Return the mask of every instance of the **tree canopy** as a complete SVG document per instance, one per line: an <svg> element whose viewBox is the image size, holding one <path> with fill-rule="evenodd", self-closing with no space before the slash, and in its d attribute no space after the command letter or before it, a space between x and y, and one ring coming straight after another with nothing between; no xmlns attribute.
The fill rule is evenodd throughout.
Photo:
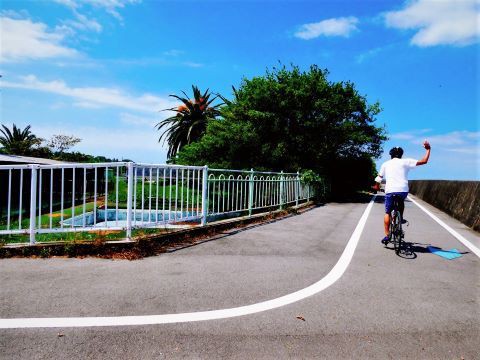
<svg viewBox="0 0 480 360"><path fill-rule="evenodd" d="M81 142L81 139L72 135L58 134L54 134L47 143L47 147L49 147L53 151L59 153L63 153L72 147Z"/></svg>
<svg viewBox="0 0 480 360"><path fill-rule="evenodd" d="M334 188L347 186L352 189L365 187L374 169L373 159L381 155L381 145L386 138L384 128L375 126L376 115L381 111L379 103L369 104L365 96L360 95L352 82L333 82L328 80L328 72L313 65L306 71L301 71L297 66L274 68L265 75L243 80L238 90L234 89L234 98L221 108L222 119L209 122L205 135L197 141L184 147L175 159L176 163L240 169L254 168L259 169L295 171L303 169L310 169L330 179Z"/></svg>

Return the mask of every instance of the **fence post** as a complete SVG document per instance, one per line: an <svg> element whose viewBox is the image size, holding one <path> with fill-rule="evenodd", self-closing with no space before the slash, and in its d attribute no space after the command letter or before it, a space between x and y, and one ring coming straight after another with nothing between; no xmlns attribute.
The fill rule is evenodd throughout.
<svg viewBox="0 0 480 360"><path fill-rule="evenodd" d="M298 207L299 203L299 196L300 180L299 171L297 171L297 175L295 191L296 192L295 197L296 195L296 207Z"/></svg>
<svg viewBox="0 0 480 360"><path fill-rule="evenodd" d="M281 171L280 184L280 210L284 209L283 208L284 198L284 179L283 170Z"/></svg>
<svg viewBox="0 0 480 360"><path fill-rule="evenodd" d="M134 178L133 173L134 167L132 162L128 162L127 167L127 216L126 235L127 239L131 240L132 234L132 205L133 191L134 187L133 186Z"/></svg>
<svg viewBox="0 0 480 360"><path fill-rule="evenodd" d="M208 167L206 164L203 168L203 174L202 195L202 213L201 226L205 226L207 222L208 206Z"/></svg>
<svg viewBox="0 0 480 360"><path fill-rule="evenodd" d="M253 211L253 205L254 193L253 195L254 189L254 178L253 180L254 174L254 169L252 168L250 172L249 187L248 209L249 216L251 216Z"/></svg>
<svg viewBox="0 0 480 360"><path fill-rule="evenodd" d="M31 245L35 244L35 240L36 230L35 226L36 222L36 208L37 186L37 171L38 165L30 165L31 171L31 178L30 201L30 229L29 227L30 243Z"/></svg>

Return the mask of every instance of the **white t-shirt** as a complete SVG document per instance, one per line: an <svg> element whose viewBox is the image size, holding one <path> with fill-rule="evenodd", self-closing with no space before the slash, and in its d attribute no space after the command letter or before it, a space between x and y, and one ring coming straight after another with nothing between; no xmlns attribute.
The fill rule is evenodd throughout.
<svg viewBox="0 0 480 360"><path fill-rule="evenodd" d="M386 179L385 193L402 192L409 192L408 181L408 173L411 169L416 168L417 160L413 159L404 159L394 158L382 164L379 174L382 178Z"/></svg>

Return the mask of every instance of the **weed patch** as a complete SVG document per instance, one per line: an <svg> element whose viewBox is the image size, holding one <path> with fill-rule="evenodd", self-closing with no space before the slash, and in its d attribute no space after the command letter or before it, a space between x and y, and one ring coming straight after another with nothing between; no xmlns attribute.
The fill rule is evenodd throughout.
<svg viewBox="0 0 480 360"><path fill-rule="evenodd" d="M69 257L75 257L76 253L75 243L68 243L64 245L63 251L64 255L68 256Z"/></svg>
<svg viewBox="0 0 480 360"><path fill-rule="evenodd" d="M50 248L46 247L43 247L40 251L39 256L42 258L46 258L50 257Z"/></svg>

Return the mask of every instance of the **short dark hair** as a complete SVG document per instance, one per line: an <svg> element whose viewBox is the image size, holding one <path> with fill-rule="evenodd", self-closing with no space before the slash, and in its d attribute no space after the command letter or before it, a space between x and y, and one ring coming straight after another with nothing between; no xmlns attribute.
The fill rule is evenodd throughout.
<svg viewBox="0 0 480 360"><path fill-rule="evenodd" d="M404 152L402 148L400 147L393 147L390 151L389 153L392 159L395 158L402 158Z"/></svg>

